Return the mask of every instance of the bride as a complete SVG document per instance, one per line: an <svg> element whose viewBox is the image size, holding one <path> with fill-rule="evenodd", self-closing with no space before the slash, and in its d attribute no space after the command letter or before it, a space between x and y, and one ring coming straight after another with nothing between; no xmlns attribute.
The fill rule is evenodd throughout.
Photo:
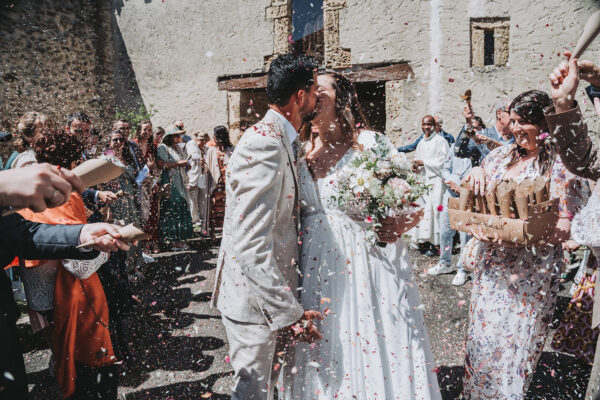
<svg viewBox="0 0 600 400"><path fill-rule="evenodd" d="M367 129L365 119L357 101L356 93L349 79L335 72L322 72L318 77L319 109L312 128L317 137L312 140L306 159L299 162L299 173L302 229L301 234L302 246L300 260L302 275L301 303L305 309L319 310L327 317L322 321L317 321L317 328L324 338L315 345L297 344L291 378L283 392L285 399L441 399L417 288L406 246L398 237L416 225L422 217L422 212L409 217L385 218L379 232L379 240L389 243L385 248L371 246L366 239L363 226L335 206L330 199L336 195L336 173L363 149L374 146L376 133Z"/></svg>

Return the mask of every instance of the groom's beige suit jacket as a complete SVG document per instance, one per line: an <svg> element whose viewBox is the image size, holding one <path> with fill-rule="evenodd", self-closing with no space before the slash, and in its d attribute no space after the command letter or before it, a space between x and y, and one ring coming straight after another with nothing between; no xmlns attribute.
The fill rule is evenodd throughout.
<svg viewBox="0 0 600 400"><path fill-rule="evenodd" d="M267 324L272 331L291 325L302 316L303 310L297 300L297 291L299 272L297 267L298 253L297 215L298 208L297 169L288 131L292 127L275 110L269 110L263 119L244 133L230 158L226 173L226 205L222 241L217 264L217 270L212 302L227 318L241 322Z"/></svg>

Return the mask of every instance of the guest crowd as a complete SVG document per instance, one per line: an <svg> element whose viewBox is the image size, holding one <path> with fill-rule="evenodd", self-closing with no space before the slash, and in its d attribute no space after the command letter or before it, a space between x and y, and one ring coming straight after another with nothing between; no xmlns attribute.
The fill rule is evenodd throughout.
<svg viewBox="0 0 600 400"><path fill-rule="evenodd" d="M139 121L132 133L130 121L120 119L115 121L110 131L101 132L84 112L78 110L67 117L64 126L38 112L27 112L15 122L14 133L2 132L0 139L7 143L13 135L15 150L3 165L4 179L19 179L19 173L47 172L50 164L56 177L85 161L96 158L108 160L124 170L118 178L84 190L72 189L42 194L46 200L40 204L1 204L15 209L3 209L2 226L3 231L2 260L13 280L22 283L33 332L43 330L52 353L49 370L55 376L65 398L116 398L118 374L114 362L129 359L128 320L134 317L133 285L143 277L141 266L155 261L151 255L163 251L189 250L188 239L198 236L214 240L216 231L222 227L225 197L223 191L225 168L233 149L227 128L218 125L214 130L214 139L204 132L187 136L183 122L178 121L167 132L161 127L154 128L150 120ZM11 219L52 225L79 225L90 223L110 223L109 227L133 224L150 235L150 239L127 246L121 244L111 252L58 251L57 256L32 249L12 253L11 259L4 257L8 249L4 236L12 227ZM27 390L23 368L15 368L14 359L2 356L2 371L10 371L0 378L0 398L25 398ZM11 296L0 307L4 324L13 325L18 313ZM13 330L3 326L7 340L16 340ZM8 274L0 274L4 280Z"/></svg>
<svg viewBox="0 0 600 400"><path fill-rule="evenodd" d="M488 128L469 102L463 112L465 122L456 138L444 130L441 116L424 115L421 125L422 135L399 152L414 152L413 170L423 175L432 190L425 196L423 220L407 233L421 253L440 260L426 272L431 276L456 272L452 284L458 286L474 280L466 339L463 396L470 399L524 398L543 349L557 301L566 255L583 246L588 246L572 293L575 306L569 309L552 345L594 364L587 398L600 398L600 356L594 354L598 318L592 318L593 297L588 289L593 285L600 243L591 232L599 228L598 191L591 195L595 180L600 177L599 152L590 140L575 98L580 75L592 84L586 91L600 111L600 68L588 61L562 63L551 75L551 94L533 89L498 102ZM50 365L65 398L116 398L118 383L117 360L128 361L127 322L134 309L131 290L136 281L144 278L141 267L162 250L176 251L189 249L188 239L201 235L213 240L224 218L226 168L234 149L226 126L215 126L212 137L203 131L188 135L181 120L166 131L146 119L133 126L125 119L115 121L110 132L99 129L83 111L69 114L63 126L39 112L28 112L15 121L13 133L1 132L0 140L7 142L13 136L13 151L0 172L1 262L23 283L32 330L43 330L53 354ZM559 198L559 218L545 245L517 245L496 240L477 231L455 233L449 225L448 200L458 197L461 185L483 193L505 179L521 180L540 176L549 179L551 198ZM7 275L0 273L0 371L0 398L27 398L27 384L15 326L18 314ZM124 168L121 177L86 190L69 170L84 161L95 158L106 159ZM117 226L134 223L151 237L142 242L129 245L119 240ZM457 263L451 262L455 240L460 250ZM95 245L80 250L75 246L95 238ZM477 257L467 256L475 247Z"/></svg>

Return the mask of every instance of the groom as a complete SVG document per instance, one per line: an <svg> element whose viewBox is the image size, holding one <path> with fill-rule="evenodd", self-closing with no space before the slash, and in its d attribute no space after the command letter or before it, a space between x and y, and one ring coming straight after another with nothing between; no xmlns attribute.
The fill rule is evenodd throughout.
<svg viewBox="0 0 600 400"><path fill-rule="evenodd" d="M279 374L290 362L290 352L285 353L286 347L294 340L313 342L322 338L311 322L315 318L322 319L320 312L303 310L297 299L298 272L298 182L296 155L300 143L297 132L303 121L313 119L316 102L316 72L318 65L313 59L304 55L284 54L272 61L268 72L267 93L270 103L270 109L261 121L248 129L242 137L230 159L226 174L226 206L222 240L217 266L216 280L212 302L221 312L229 343L231 363L236 374L231 399L270 399Z"/></svg>

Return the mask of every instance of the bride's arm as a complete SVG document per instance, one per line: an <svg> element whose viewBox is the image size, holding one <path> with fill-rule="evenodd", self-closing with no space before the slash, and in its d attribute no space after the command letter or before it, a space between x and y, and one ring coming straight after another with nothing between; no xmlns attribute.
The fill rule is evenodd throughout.
<svg viewBox="0 0 600 400"><path fill-rule="evenodd" d="M420 222L424 215L424 210L422 209L413 214L405 214L395 217L386 217L380 222L381 226L376 230L379 241L387 243L392 243L405 233L416 226Z"/></svg>

